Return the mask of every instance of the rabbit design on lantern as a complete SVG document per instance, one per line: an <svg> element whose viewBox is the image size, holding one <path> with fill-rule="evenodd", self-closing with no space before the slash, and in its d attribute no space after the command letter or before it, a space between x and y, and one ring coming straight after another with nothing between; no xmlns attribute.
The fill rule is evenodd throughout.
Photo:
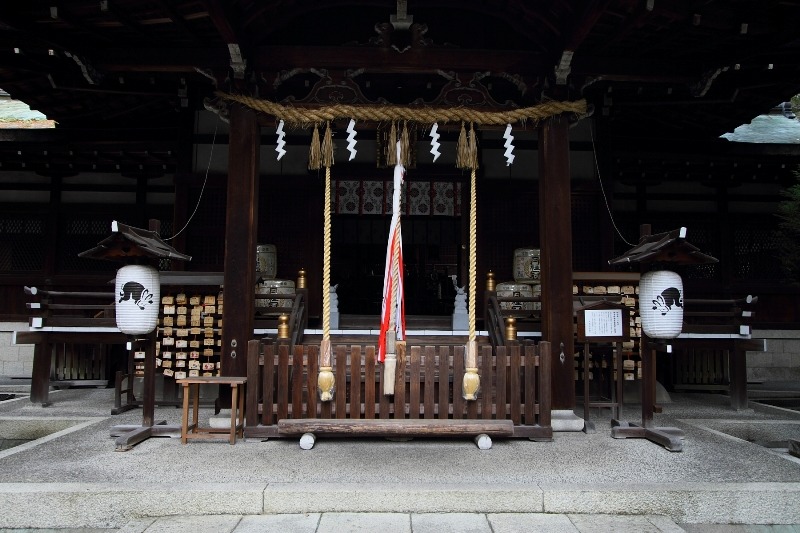
<svg viewBox="0 0 800 533"><path fill-rule="evenodd" d="M653 305L653 310L660 310L662 316L666 315L674 306L676 307L683 308L683 298L680 290L675 287L669 287L663 291L652 301Z"/></svg>
<svg viewBox="0 0 800 533"><path fill-rule="evenodd" d="M125 283L121 290L119 295L120 297L118 303L131 299L140 310L145 310L145 304L152 305L154 301L154 296L151 291L138 282L130 281Z"/></svg>

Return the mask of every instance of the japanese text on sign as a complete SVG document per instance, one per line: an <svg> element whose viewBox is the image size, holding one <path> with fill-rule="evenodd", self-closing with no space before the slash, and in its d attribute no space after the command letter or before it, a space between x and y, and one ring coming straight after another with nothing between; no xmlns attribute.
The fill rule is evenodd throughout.
<svg viewBox="0 0 800 533"><path fill-rule="evenodd" d="M609 310L585 310L585 337L619 337L624 335L623 330L622 309L613 309Z"/></svg>

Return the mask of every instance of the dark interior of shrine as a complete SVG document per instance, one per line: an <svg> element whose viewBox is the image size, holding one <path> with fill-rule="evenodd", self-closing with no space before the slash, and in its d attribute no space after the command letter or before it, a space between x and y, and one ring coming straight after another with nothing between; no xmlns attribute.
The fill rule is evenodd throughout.
<svg viewBox="0 0 800 533"><path fill-rule="evenodd" d="M721 262L686 270L687 283L698 291L727 296L748 289L762 294L762 325L800 325L796 291L783 281L768 240L776 226L774 208L800 161L797 145L732 143L721 136L761 115L782 113L778 106L800 92L800 38L796 26L800 3L794 1L677 3L660 0L549 1L361 1L81 0L64 3L33 0L0 7L0 89L57 122L53 130L0 129L0 224L32 228L29 233L4 232L0 246L16 251L0 261L4 316L23 316L22 284L58 280L79 286L105 278L115 265L78 259L77 253L95 245L113 217L144 228L151 217L162 221L162 233L172 235L191 222L171 243L194 258L180 269L220 272L224 256L226 147L231 139L217 93L243 94L302 108L336 104L512 110L554 101L587 100L589 115L574 122L571 137L573 243L573 271L610 271L607 261L628 249L645 222L660 232L687 225L693 242ZM274 162L276 120L260 116L262 171L259 204L259 241L277 244L281 277L293 278L300 268L310 269L310 293L321 293L317 269L321 252L322 179L305 165L311 126L288 131L286 161ZM513 249L538 245L537 125L531 121L516 129L517 163L506 167L501 126L479 128L479 272L495 271L500 281L510 278ZM463 211L444 214L409 215L404 221L410 314L447 315L451 310L454 285L464 286L466 229ZM333 283L339 285L341 312L372 315L379 310L388 217L361 208L333 213ZM358 124L363 148L355 161L346 161L344 121L336 122L337 161L332 173L338 183L391 179L391 169L381 164L376 122ZM447 160L432 162L426 126L417 128L417 162L407 170L409 183L466 183L468 176ZM440 124L444 146L455 146L460 123ZM320 299L314 296L311 315L319 315Z"/></svg>

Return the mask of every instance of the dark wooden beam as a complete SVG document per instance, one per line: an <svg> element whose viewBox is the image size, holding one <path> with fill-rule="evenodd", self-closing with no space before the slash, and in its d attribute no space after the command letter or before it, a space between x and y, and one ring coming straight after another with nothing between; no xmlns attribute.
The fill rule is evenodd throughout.
<svg viewBox="0 0 800 533"><path fill-rule="evenodd" d="M574 356L572 286L572 238L571 215L571 191L569 157L569 122L566 116L557 116L541 121L539 131L539 220L542 278L542 338L552 344L554 361L552 366L553 410L572 410L575 406Z"/></svg>
<svg viewBox="0 0 800 533"><path fill-rule="evenodd" d="M217 0L203 0L203 3L206 7L212 22L224 42L229 44L233 43L240 44L247 41L244 37L244 33L238 26L234 17L233 17L230 9L226 7L226 3L223 3Z"/></svg>
<svg viewBox="0 0 800 533"><path fill-rule="evenodd" d="M255 111L237 105L232 107L230 118L231 135L229 153L225 238L224 277L224 306L225 318L222 331L221 366L222 375L232 377L246 376L247 366L247 344L253 334L255 279L255 264L254 255L257 243L259 183L259 131Z"/></svg>
<svg viewBox="0 0 800 533"><path fill-rule="evenodd" d="M256 71L278 71L291 68L322 68L343 70L358 68L364 68L376 73L436 72L443 69L465 72L490 71L494 72L539 73L543 68L552 66L541 54L525 51L501 51L448 48L412 50L402 54L390 49L375 47L344 46L338 47L310 46L261 46L252 50L252 63L247 66ZM230 63L230 55L227 49L220 47L175 48L169 49L147 46L134 49L113 47L95 51L91 57L95 67L106 72L130 71L179 72L195 72L195 67L212 69L227 68Z"/></svg>
<svg viewBox="0 0 800 533"><path fill-rule="evenodd" d="M156 0L157 5L165 12L172 22L194 41L199 44L203 43L200 38L189 26L183 16L183 15L176 11L169 3L164 0Z"/></svg>
<svg viewBox="0 0 800 533"><path fill-rule="evenodd" d="M565 36L564 43L564 50L578 51L583 42L594 28L598 20L602 17L612 0L593 0L584 8L583 12L574 25L568 35Z"/></svg>

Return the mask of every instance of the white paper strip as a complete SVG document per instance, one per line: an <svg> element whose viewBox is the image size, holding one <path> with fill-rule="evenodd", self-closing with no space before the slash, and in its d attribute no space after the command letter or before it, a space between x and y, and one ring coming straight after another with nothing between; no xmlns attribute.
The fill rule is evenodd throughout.
<svg viewBox="0 0 800 533"><path fill-rule="evenodd" d="M351 161L355 158L357 151L355 148L357 142L355 139L356 135L355 126L355 120L351 119L348 124L346 131L348 132L348 144L347 149L349 150L350 154L349 160Z"/></svg>
<svg viewBox="0 0 800 533"><path fill-rule="evenodd" d="M433 161L435 162L441 154L440 154L439 150L440 144L439 142L440 134L438 134L438 124L434 123L432 126L429 134L431 138L431 148L430 152L433 156Z"/></svg>
<svg viewBox="0 0 800 533"><path fill-rule="evenodd" d="M510 166L513 162L515 157L513 154L514 147L513 144L514 138L512 134L512 128L511 124L508 124L505 131L503 136L506 141L504 145L506 149L504 154L507 160L507 166Z"/></svg>
<svg viewBox="0 0 800 533"><path fill-rule="evenodd" d="M286 151L284 147L286 143L285 140L284 121L280 119L278 126L276 130L277 138L277 144L275 150L278 153L277 160L279 160L285 155Z"/></svg>

